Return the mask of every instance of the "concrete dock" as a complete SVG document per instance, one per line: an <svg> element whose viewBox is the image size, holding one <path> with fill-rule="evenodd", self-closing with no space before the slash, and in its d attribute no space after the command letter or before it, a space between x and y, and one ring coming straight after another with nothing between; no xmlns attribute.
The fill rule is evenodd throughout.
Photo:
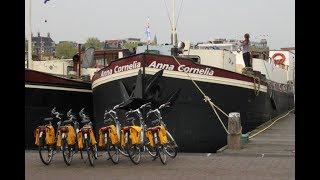
<svg viewBox="0 0 320 180"><path fill-rule="evenodd" d="M121 156L120 163L115 165L105 156L99 157L95 162L95 166L91 167L88 162L84 163L79 154L75 154L72 164L68 167L64 162L61 152L55 155L51 164L46 166L41 162L37 151L25 151L25 180L35 180L44 179L48 180L65 179L88 179L92 180L97 179L154 179L229 179L242 179L246 180L255 179L276 179L280 180L285 179L295 179L295 115L291 113L289 115L275 122L271 127L250 139L248 144L244 145L242 150L234 151L222 148L218 153L211 154L203 153L179 153L175 159L171 159L168 157L166 165L162 165L159 159L152 161L149 155L144 154L139 165L134 165L128 158ZM269 125L268 124L264 124L250 134L252 135Z"/></svg>

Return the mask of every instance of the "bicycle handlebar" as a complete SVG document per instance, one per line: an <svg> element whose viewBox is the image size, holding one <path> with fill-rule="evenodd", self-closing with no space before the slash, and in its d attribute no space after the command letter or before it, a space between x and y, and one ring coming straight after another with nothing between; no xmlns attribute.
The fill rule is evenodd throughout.
<svg viewBox="0 0 320 180"><path fill-rule="evenodd" d="M160 110L164 108L170 107L170 102L169 102L162 104L158 109Z"/></svg>
<svg viewBox="0 0 320 180"><path fill-rule="evenodd" d="M55 110L57 108L55 107L54 107L51 112L54 116L55 114L55 117L61 120L61 117L59 116L64 115L60 113Z"/></svg>
<svg viewBox="0 0 320 180"><path fill-rule="evenodd" d="M151 102L149 102L144 104L142 105L141 105L139 109L142 109L147 107L151 107Z"/></svg>
<svg viewBox="0 0 320 180"><path fill-rule="evenodd" d="M159 106L160 107L153 110L150 110L147 114L147 116L148 118L151 113L155 113L157 117L158 115L159 119L161 117L161 113L160 110L165 108L170 107L170 102L166 102L168 103L165 103Z"/></svg>
<svg viewBox="0 0 320 180"><path fill-rule="evenodd" d="M84 123L91 122L89 118L89 116L88 116L84 113L84 109L86 108L82 108L79 113L79 115L82 119L82 121L80 122Z"/></svg>
<svg viewBox="0 0 320 180"><path fill-rule="evenodd" d="M104 114L104 119L106 119L106 117L108 114L114 119L118 118L117 117L116 112L112 109L108 111L107 109Z"/></svg>
<svg viewBox="0 0 320 180"><path fill-rule="evenodd" d="M140 109L143 109L147 107L151 107L151 102L147 102L149 103L146 103L142 105L138 108L134 110L127 111L125 114L125 116L128 116L129 114L136 113L141 117L141 114Z"/></svg>
<svg viewBox="0 0 320 180"><path fill-rule="evenodd" d="M121 103L114 106L113 109L114 110L118 109L119 107L125 103L126 102L121 102Z"/></svg>

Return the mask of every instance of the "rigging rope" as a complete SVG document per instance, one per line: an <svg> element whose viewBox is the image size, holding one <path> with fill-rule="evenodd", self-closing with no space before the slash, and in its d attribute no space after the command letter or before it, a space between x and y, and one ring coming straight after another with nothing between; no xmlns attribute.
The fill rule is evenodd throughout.
<svg viewBox="0 0 320 180"><path fill-rule="evenodd" d="M167 5L165 0L163 0L165 4L167 12L167 15L169 19L170 23L171 29L173 28L172 25L172 24L169 13Z"/></svg>
<svg viewBox="0 0 320 180"><path fill-rule="evenodd" d="M177 25L179 18L182 6L183 0L182 0L180 6L177 19L175 26L177 29Z"/></svg>
<svg viewBox="0 0 320 180"><path fill-rule="evenodd" d="M225 116L230 117L216 105L211 101L211 98L206 95L197 84L189 75L189 73L188 73L184 71L182 71L186 73L189 78L197 88L202 94L204 96L204 100L205 102L209 102L209 103L214 111L219 120L227 134L230 134L225 126L215 108L215 107L222 112ZM176 62L180 65L181 65L177 59L173 56L172 56Z"/></svg>

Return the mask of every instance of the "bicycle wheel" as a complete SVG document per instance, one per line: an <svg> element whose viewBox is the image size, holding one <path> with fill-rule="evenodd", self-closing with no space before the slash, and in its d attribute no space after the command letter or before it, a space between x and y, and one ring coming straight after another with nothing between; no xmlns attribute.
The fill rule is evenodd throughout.
<svg viewBox="0 0 320 180"><path fill-rule="evenodd" d="M153 156L153 159L155 159L159 156L157 156L157 152L156 147L152 147L150 144L150 142L146 137L145 142L145 149L152 158Z"/></svg>
<svg viewBox="0 0 320 180"><path fill-rule="evenodd" d="M83 159L83 156L82 149L79 149L78 147L78 143L77 140L75 145L77 148L79 152L80 150L80 158Z"/></svg>
<svg viewBox="0 0 320 180"><path fill-rule="evenodd" d="M45 139L45 134L43 134L43 136L39 138L39 155L41 160L45 165L49 165L51 163L53 156L53 147L49 145L46 144Z"/></svg>
<svg viewBox="0 0 320 180"><path fill-rule="evenodd" d="M92 148L91 143L89 138L88 137L85 141L85 146L87 153L89 162L91 166L94 166L94 157L95 159L94 155L95 156L93 151Z"/></svg>
<svg viewBox="0 0 320 180"><path fill-rule="evenodd" d="M130 159L134 164L139 164L141 159L141 151L139 147L137 145L133 144L132 145L132 141L130 137L129 139L129 134L127 131L126 134L125 133L127 140L126 145L126 149Z"/></svg>
<svg viewBox="0 0 320 180"><path fill-rule="evenodd" d="M119 162L119 154L118 147L112 144L111 145L111 141L110 137L108 137L108 141L106 145L107 151L111 160L114 164L118 164Z"/></svg>
<svg viewBox="0 0 320 180"><path fill-rule="evenodd" d="M123 148L119 142L118 149L118 151L123 155L126 157L129 157L129 155L124 147Z"/></svg>
<svg viewBox="0 0 320 180"><path fill-rule="evenodd" d="M165 146L164 144L164 147L165 151L169 157L174 158L177 156L177 145L174 139L171 134L167 131L166 130L168 142Z"/></svg>
<svg viewBox="0 0 320 180"><path fill-rule="evenodd" d="M68 166L71 165L72 160L74 152L73 151L72 147L68 145L67 140L68 139L63 139L62 142L62 152L64 161Z"/></svg>
<svg viewBox="0 0 320 180"><path fill-rule="evenodd" d="M164 147L164 146L159 143L159 144L156 145L157 149L156 147L158 154L158 155L160 159L160 161L163 162L161 163L165 165L166 163L167 158L166 157L166 153Z"/></svg>

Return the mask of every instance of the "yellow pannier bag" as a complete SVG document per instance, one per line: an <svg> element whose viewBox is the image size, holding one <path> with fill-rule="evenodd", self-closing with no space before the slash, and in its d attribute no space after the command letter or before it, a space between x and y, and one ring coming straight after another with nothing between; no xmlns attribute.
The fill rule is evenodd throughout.
<svg viewBox="0 0 320 180"><path fill-rule="evenodd" d="M93 132L92 129L89 129L90 138L91 140L91 144L93 145L97 144L97 141L96 140Z"/></svg>
<svg viewBox="0 0 320 180"><path fill-rule="evenodd" d="M67 141L68 145L74 145L76 142L76 138L75 131L72 125L68 125L66 126L68 129Z"/></svg>
<svg viewBox="0 0 320 180"><path fill-rule="evenodd" d="M168 143L166 132L165 127L163 126L157 126L161 128L160 129L158 135L159 133L160 144L163 144L161 145Z"/></svg>
<svg viewBox="0 0 320 180"><path fill-rule="evenodd" d="M34 130L35 144L38 145L39 145L39 136L40 132L39 134L39 128L36 128L35 132Z"/></svg>
<svg viewBox="0 0 320 180"><path fill-rule="evenodd" d="M141 127L137 126L130 126L130 133L132 144L140 144L140 137Z"/></svg>
<svg viewBox="0 0 320 180"><path fill-rule="evenodd" d="M61 131L59 130L58 129L58 133L57 137L58 135L57 140L56 146L59 148L61 147L61 143L62 139Z"/></svg>
<svg viewBox="0 0 320 180"><path fill-rule="evenodd" d="M152 147L156 146L155 145L153 138L153 135L151 130L147 130L146 132L146 136L149 140L151 148Z"/></svg>
<svg viewBox="0 0 320 180"><path fill-rule="evenodd" d="M84 125L83 128L89 128L89 135L91 140L91 144L93 145L97 144L97 141L96 140L93 132L92 127L91 125Z"/></svg>
<svg viewBox="0 0 320 180"><path fill-rule="evenodd" d="M55 143L55 131L53 126L52 125L48 125L46 129L46 139L45 137L46 143L47 145L51 145Z"/></svg>
<svg viewBox="0 0 320 180"><path fill-rule="evenodd" d="M109 135L111 140L111 142L113 145L119 142L119 138L116 131L116 127L113 125L109 125L108 128Z"/></svg>
<svg viewBox="0 0 320 180"><path fill-rule="evenodd" d="M82 134L82 133L80 130L77 135L78 147L79 149L83 149L83 142L82 137L83 139Z"/></svg>
<svg viewBox="0 0 320 180"><path fill-rule="evenodd" d="M121 146L124 147L125 147L125 139L124 130L120 130L121 138Z"/></svg>
<svg viewBox="0 0 320 180"><path fill-rule="evenodd" d="M101 147L105 147L104 138L101 128L99 131L99 139L98 146Z"/></svg>

